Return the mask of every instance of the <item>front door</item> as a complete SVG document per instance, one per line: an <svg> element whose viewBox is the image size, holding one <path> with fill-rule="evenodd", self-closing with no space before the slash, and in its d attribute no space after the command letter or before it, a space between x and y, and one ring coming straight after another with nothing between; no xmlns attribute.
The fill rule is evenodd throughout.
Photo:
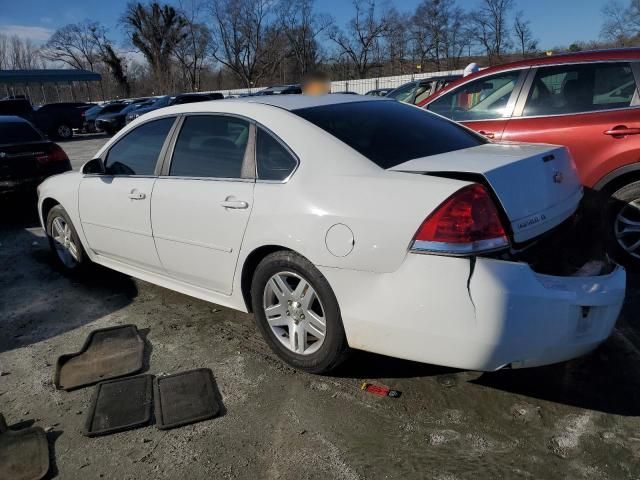
<svg viewBox="0 0 640 480"><path fill-rule="evenodd" d="M154 244L151 227L151 199L156 177L155 172L157 161L168 133L176 118L165 118L142 124L114 144L108 151L105 158L106 175L85 175L80 183L79 198L81 225L90 247L96 254L140 268L163 272Z"/></svg>
<svg viewBox="0 0 640 480"><path fill-rule="evenodd" d="M225 294L231 294L234 274L240 248L252 207L255 182L253 128L247 120L225 115L191 115L185 117L172 154L170 163L155 183L152 199L151 217L155 242L160 259L168 275L183 282Z"/></svg>

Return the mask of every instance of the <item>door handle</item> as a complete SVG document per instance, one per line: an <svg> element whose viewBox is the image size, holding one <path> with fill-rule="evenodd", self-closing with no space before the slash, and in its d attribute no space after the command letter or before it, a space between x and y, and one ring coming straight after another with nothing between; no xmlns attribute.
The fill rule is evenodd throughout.
<svg viewBox="0 0 640 480"><path fill-rule="evenodd" d="M132 190L129 194L128 197L133 200L141 200L146 198L146 194L142 192L140 192L136 190Z"/></svg>
<svg viewBox="0 0 640 480"><path fill-rule="evenodd" d="M640 134L640 128L629 128L624 125L620 125L604 132L605 135L609 135L615 138L622 138L628 135L636 135Z"/></svg>
<svg viewBox="0 0 640 480"><path fill-rule="evenodd" d="M243 201L234 200L230 200L226 200L221 202L220 205L226 209L226 208L235 209L247 209L249 205L247 202Z"/></svg>
<svg viewBox="0 0 640 480"><path fill-rule="evenodd" d="M488 131L479 130L481 131L477 132L484 136L490 139L494 139L495 137L495 133L491 132L486 132Z"/></svg>

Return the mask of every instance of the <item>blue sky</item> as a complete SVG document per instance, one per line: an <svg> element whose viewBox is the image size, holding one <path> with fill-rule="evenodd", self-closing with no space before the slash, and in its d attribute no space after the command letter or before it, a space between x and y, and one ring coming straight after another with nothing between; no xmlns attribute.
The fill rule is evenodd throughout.
<svg viewBox="0 0 640 480"><path fill-rule="evenodd" d="M87 18L100 21L109 28L112 38L122 40L122 33L117 25L118 19L127 4L126 0L0 0L0 33L21 35L38 42L45 41L55 28ZM535 35L540 41L539 47L546 49L561 45L567 45L578 40L592 40L598 38L602 21L602 7L608 0L516 0L516 10L522 10L530 21ZM332 14L340 24L345 23L353 14L350 0L317 0L317 10ZM413 9L420 0L388 0L399 9L408 11ZM470 8L476 5L478 0L458 0L458 4L466 8Z"/></svg>

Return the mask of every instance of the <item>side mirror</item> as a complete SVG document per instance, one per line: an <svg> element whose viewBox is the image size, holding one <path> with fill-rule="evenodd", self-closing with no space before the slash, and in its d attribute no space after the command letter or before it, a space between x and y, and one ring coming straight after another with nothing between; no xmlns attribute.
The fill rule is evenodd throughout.
<svg viewBox="0 0 640 480"><path fill-rule="evenodd" d="M82 168L82 174L96 174L98 175L107 173L105 168L104 163L101 158L94 158L86 163Z"/></svg>

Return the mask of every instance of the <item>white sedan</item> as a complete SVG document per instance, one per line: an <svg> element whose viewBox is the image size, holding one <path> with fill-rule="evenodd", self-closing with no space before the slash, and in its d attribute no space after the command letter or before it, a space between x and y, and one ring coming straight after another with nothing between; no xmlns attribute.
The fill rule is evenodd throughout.
<svg viewBox="0 0 640 480"><path fill-rule="evenodd" d="M625 271L575 242L572 227L583 192L565 147L489 143L469 130L429 112L388 99L347 95L309 97L297 95L246 98L169 107L144 115L119 132L81 170L47 179L39 188L40 218L61 267L73 272L93 262L158 285L237 310L254 313L259 330L276 353L292 366L311 372L326 372L343 360L350 349L359 349L411 360L474 370L526 367L564 361L592 350L610 335L625 297Z"/></svg>

